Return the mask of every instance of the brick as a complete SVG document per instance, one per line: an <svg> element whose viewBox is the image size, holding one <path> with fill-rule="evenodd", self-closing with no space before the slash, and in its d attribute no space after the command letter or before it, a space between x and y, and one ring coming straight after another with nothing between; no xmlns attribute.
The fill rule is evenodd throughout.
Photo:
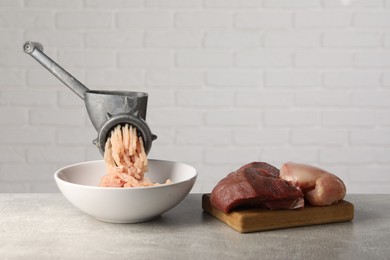
<svg viewBox="0 0 390 260"><path fill-rule="evenodd" d="M37 147L27 149L27 161L30 163L41 163L50 162L55 163L68 164L80 162L84 161L85 155L84 149L78 146L66 147L42 146L35 146Z"/></svg>
<svg viewBox="0 0 390 260"><path fill-rule="evenodd" d="M32 69L28 69L26 77L27 81L27 85L35 89L44 90L57 90L66 87L62 82L49 72L45 69L36 64L37 68ZM85 78L84 74L80 68L74 68L69 66L61 65L62 67L75 77L75 78L81 82L85 82Z"/></svg>
<svg viewBox="0 0 390 260"><path fill-rule="evenodd" d="M182 11L175 14L175 25L179 28L199 28L204 27L208 28L221 27L231 27L233 23L233 18L232 14L228 12L216 11L203 11L199 12L191 11L192 12L186 11Z"/></svg>
<svg viewBox="0 0 390 260"><path fill-rule="evenodd" d="M238 86L242 87L249 86L263 86L264 84L263 72L260 70L239 70L235 69L233 70L208 70L206 73L206 83L211 86Z"/></svg>
<svg viewBox="0 0 390 260"><path fill-rule="evenodd" d="M378 121L380 125L389 126L390 126L390 111L382 111L377 114L379 114L378 117Z"/></svg>
<svg viewBox="0 0 390 260"><path fill-rule="evenodd" d="M20 163L25 162L26 147L22 145L16 144L13 141L11 144L7 144L2 141L2 145L0 147L0 162L5 163ZM1 127L0 132L3 131ZM17 137L18 141L19 137Z"/></svg>
<svg viewBox="0 0 390 260"><path fill-rule="evenodd" d="M367 52L360 52L355 54L355 57L354 64L359 67L386 67L390 66L390 52L380 51L371 51Z"/></svg>
<svg viewBox="0 0 390 260"><path fill-rule="evenodd" d="M323 2L325 8L341 8L339 7L346 8L373 8L382 7L383 5L383 1L381 0L341 0L343 1L337 0L324 0L324 4Z"/></svg>
<svg viewBox="0 0 390 260"><path fill-rule="evenodd" d="M0 128L0 142L3 144L24 144L22 145L31 144L49 144L54 142L55 136L55 131L53 128L33 127L18 127L4 127Z"/></svg>
<svg viewBox="0 0 390 260"><path fill-rule="evenodd" d="M236 54L236 65L240 67L267 67L265 68L274 67L287 67L292 65L292 52L288 51L261 50L246 50L244 51L238 51Z"/></svg>
<svg viewBox="0 0 390 260"><path fill-rule="evenodd" d="M200 31L195 30L193 31L150 31L146 32L145 39L145 47L169 48L181 48L200 47L202 43L202 39L203 35Z"/></svg>
<svg viewBox="0 0 390 260"><path fill-rule="evenodd" d="M113 23L113 18L111 13L107 12L89 12L73 11L71 12L60 12L56 14L56 26L61 29L72 29L76 28L93 29L107 29L112 27Z"/></svg>
<svg viewBox="0 0 390 260"><path fill-rule="evenodd" d="M159 8L171 8L193 8L202 7L203 3L202 0L144 0L146 1L145 3L146 7Z"/></svg>
<svg viewBox="0 0 390 260"><path fill-rule="evenodd" d="M1 40L0 43L0 47L6 48L10 48L14 47L15 43L22 43L23 41L23 32L25 32L21 29L5 29L5 30L1 28L0 31L0 35L7 38L7 40Z"/></svg>
<svg viewBox="0 0 390 260"><path fill-rule="evenodd" d="M100 51L83 51L73 50L71 51L63 51L59 52L58 62L67 66L67 67L84 68L109 68L115 66L115 56L114 52Z"/></svg>
<svg viewBox="0 0 390 260"><path fill-rule="evenodd" d="M347 106L351 104L350 97L350 93L347 91L335 91L304 91L295 93L295 104L299 106L312 106L316 107L321 106L338 107L342 107Z"/></svg>
<svg viewBox="0 0 390 260"><path fill-rule="evenodd" d="M25 5L26 7L39 8L46 8L51 9L56 8L60 9L67 8L78 8L82 7L82 2L81 2L77 0L59 0L55 1L45 0L27 0L25 1Z"/></svg>
<svg viewBox="0 0 390 260"><path fill-rule="evenodd" d="M28 116L27 109L18 108L12 107L13 108L5 107L0 107L0 118L3 120L0 120L0 126L22 126L28 123Z"/></svg>
<svg viewBox="0 0 390 260"><path fill-rule="evenodd" d="M204 151L204 162L208 164L216 165L221 164L225 164L228 162L231 164L243 165L249 162L254 161L259 161L259 148L245 148L245 149L238 147L215 147L213 148L206 148Z"/></svg>
<svg viewBox="0 0 390 260"><path fill-rule="evenodd" d="M359 87L359 86L363 87L370 86L370 87L375 86L379 86L381 77L381 72L376 70L352 70L350 71L332 71L324 72L323 80L325 86L335 87L340 86Z"/></svg>
<svg viewBox="0 0 390 260"><path fill-rule="evenodd" d="M310 71L304 70L306 71L296 70L276 70L274 71L270 70L266 71L265 78L265 83L267 87L310 87L317 86L321 84L321 74L316 71Z"/></svg>
<svg viewBox="0 0 390 260"><path fill-rule="evenodd" d="M126 31L120 30L122 31L109 31L99 32L93 31L85 33L85 43L86 47L95 48L122 48L124 49L136 47L141 47L143 44L143 31Z"/></svg>
<svg viewBox="0 0 390 260"><path fill-rule="evenodd" d="M382 80L382 84L385 86L390 86L390 71L384 71L383 74Z"/></svg>
<svg viewBox="0 0 390 260"><path fill-rule="evenodd" d="M318 158L318 148L296 147L287 147L278 145L280 146L274 147L267 147L261 150L261 160L269 163L274 166L278 168L284 163L289 161L293 161L298 162L309 164L314 164L318 161L317 156Z"/></svg>
<svg viewBox="0 0 390 260"><path fill-rule="evenodd" d="M388 183L390 182L389 167L383 166L362 166L358 167L351 167L350 169L351 175L350 173L351 182L362 183L366 184L368 183L377 184Z"/></svg>
<svg viewBox="0 0 390 260"><path fill-rule="evenodd" d="M194 110L190 110L180 109L182 110L167 108L169 109L165 109L153 110L154 111L149 110L148 115L148 121L153 123L153 125L160 126L178 126L182 127L187 126L197 126L203 124L203 115L202 111Z"/></svg>
<svg viewBox="0 0 390 260"><path fill-rule="evenodd" d="M352 104L358 107L390 107L390 93L383 91L358 91L360 92L356 92L352 93Z"/></svg>
<svg viewBox="0 0 390 260"><path fill-rule="evenodd" d="M17 90L4 90L0 92L0 104L3 105L20 107L41 106L55 105L56 103L57 95L55 90L32 90L28 89L23 91Z"/></svg>
<svg viewBox="0 0 390 260"><path fill-rule="evenodd" d="M349 27L352 23L352 13L347 11L315 11L312 10L308 11L302 11L295 13L294 19L294 23L297 28L342 28Z"/></svg>
<svg viewBox="0 0 390 260"><path fill-rule="evenodd" d="M264 38L264 47L276 47L281 48L279 47L290 48L299 48L318 47L320 46L321 36L321 32L309 31L301 31L293 30L295 31L284 32L274 31L266 32Z"/></svg>
<svg viewBox="0 0 390 260"><path fill-rule="evenodd" d="M214 128L206 127L208 128L200 127L192 128L185 128L177 129L175 135L175 143L179 144L196 145L223 145L223 144L227 145L232 143L232 137L231 130L226 128Z"/></svg>
<svg viewBox="0 0 390 260"><path fill-rule="evenodd" d="M352 145L376 145L380 146L389 145L390 143L390 129L368 129L370 130L362 129L357 129L355 130L351 130L350 136L350 140Z"/></svg>
<svg viewBox="0 0 390 260"><path fill-rule="evenodd" d="M261 46L261 33L250 32L234 31L232 32L206 32L204 43L204 47L219 48L232 48L253 47L257 47Z"/></svg>
<svg viewBox="0 0 390 260"><path fill-rule="evenodd" d="M85 113L87 112L79 109L63 109L55 108L35 108L30 110L30 120L31 124L36 126L39 125L40 127L45 126L83 126L84 124Z"/></svg>
<svg viewBox="0 0 390 260"><path fill-rule="evenodd" d="M272 110L266 110L264 113L264 124L267 126L309 126L318 125L320 118L320 113L315 111L301 110L287 110L276 109Z"/></svg>
<svg viewBox="0 0 390 260"><path fill-rule="evenodd" d="M23 193L30 192L31 188L31 184L30 183L22 182L8 182L4 183L0 183L0 191L3 193Z"/></svg>
<svg viewBox="0 0 390 260"><path fill-rule="evenodd" d="M19 70L25 68L34 68L40 66L36 61L27 55L22 51L21 44L17 45L19 46L16 46L8 48L0 49L0 68L14 69L18 69ZM47 55L53 57L49 54L52 52L48 51Z"/></svg>
<svg viewBox="0 0 390 260"><path fill-rule="evenodd" d="M390 33L388 33L384 35L384 46L386 47L390 47Z"/></svg>
<svg viewBox="0 0 390 260"><path fill-rule="evenodd" d="M107 8L119 8L121 9L126 8L143 7L145 1L141 0L111 0L108 2L105 0L84 0L84 5L88 8L100 9L104 9L107 10Z"/></svg>
<svg viewBox="0 0 390 260"><path fill-rule="evenodd" d="M290 134L290 130L278 129L239 129L234 131L234 144L241 145L245 145L258 146L262 147L264 145L281 145L289 143Z"/></svg>
<svg viewBox="0 0 390 260"><path fill-rule="evenodd" d="M96 69L85 72L85 84L90 87L95 89L99 88L107 90L113 90L121 86L126 87L130 91L133 85L135 87L141 86L145 84L145 71L141 70L131 70L121 69L115 68L117 69Z"/></svg>
<svg viewBox="0 0 390 260"><path fill-rule="evenodd" d="M91 121L91 120L88 115L85 115L84 118L84 126L81 127L85 127L89 129L94 129L94 127ZM84 109L85 111L85 108Z"/></svg>
<svg viewBox="0 0 390 260"><path fill-rule="evenodd" d="M349 164L356 165L369 163L373 163L375 160L375 154L372 149L364 148L345 148L335 147L333 148L320 148L319 153L319 160L321 163L334 164Z"/></svg>
<svg viewBox="0 0 390 260"><path fill-rule="evenodd" d="M210 90L181 90L176 92L177 105L185 107L185 106L199 108L208 107L212 108L219 107L229 106L234 103L234 92L230 91Z"/></svg>
<svg viewBox="0 0 390 260"><path fill-rule="evenodd" d="M388 11L374 11L368 12L360 11L362 12L357 12L354 17L353 24L356 27L386 27L390 26L390 16Z"/></svg>
<svg viewBox="0 0 390 260"><path fill-rule="evenodd" d="M20 163L16 164L12 163L2 164L0 170L0 179L2 182L5 181L17 182L24 181L36 182L37 181L52 181L54 172L58 169L56 164L50 164L46 163L42 164L36 164Z"/></svg>
<svg viewBox="0 0 390 260"><path fill-rule="evenodd" d="M38 181L31 184L30 192L33 193L56 193L60 192L60 191L57 185L52 181Z"/></svg>
<svg viewBox="0 0 390 260"><path fill-rule="evenodd" d="M24 71L15 69L0 69L0 84L2 87L3 88L11 88L16 86L20 86L24 85L25 82L25 78Z"/></svg>
<svg viewBox="0 0 390 260"><path fill-rule="evenodd" d="M231 53L223 51L218 50L214 51L206 50L189 50L187 51L178 51L176 55L176 62L177 66L182 67L225 67L233 65L233 58Z"/></svg>
<svg viewBox="0 0 390 260"><path fill-rule="evenodd" d="M346 51L298 51L295 55L295 65L298 67L346 67L352 65L352 54Z"/></svg>
<svg viewBox="0 0 390 260"><path fill-rule="evenodd" d="M382 148L377 148L374 150L375 156L377 162L385 164L389 164L390 162L390 157L388 156L390 153L390 149L389 149L386 147L380 147Z"/></svg>
<svg viewBox="0 0 390 260"><path fill-rule="evenodd" d="M322 124L326 126L357 126L355 127L362 126L371 126L375 124L375 115L373 111L359 110L335 110L333 111L324 111L322 114Z"/></svg>
<svg viewBox="0 0 390 260"><path fill-rule="evenodd" d="M163 68L172 67L174 63L174 54L170 51L141 50L139 51L124 51L118 53L118 61L119 67L124 67L159 68Z"/></svg>
<svg viewBox="0 0 390 260"><path fill-rule="evenodd" d="M372 48L381 46L382 35L380 33L372 32L325 32L323 35L323 45L326 47L335 47L344 48L342 47L349 48L351 47L356 48Z"/></svg>
<svg viewBox="0 0 390 260"><path fill-rule="evenodd" d="M235 104L240 107L288 107L293 105L293 96L291 93L284 91L266 91L263 90L259 91L241 91L237 92L235 99Z"/></svg>
<svg viewBox="0 0 390 260"><path fill-rule="evenodd" d="M206 125L211 126L230 126L234 127L241 126L255 126L261 124L263 116L263 114L261 111L251 110L212 110L206 112L205 117L205 121Z"/></svg>
<svg viewBox="0 0 390 260"><path fill-rule="evenodd" d="M5 29L16 29L20 28L21 29L32 28L36 29L41 28L54 28L54 21L52 13L48 12L30 10L26 11L22 11L6 10L2 9L0 12L0 28ZM23 10L22 8L18 10Z"/></svg>
<svg viewBox="0 0 390 260"><path fill-rule="evenodd" d="M168 90L152 89L147 91L149 96L148 101L148 109L149 109L153 110L154 108L169 107L173 107L175 104L175 92L172 90Z"/></svg>
<svg viewBox="0 0 390 260"><path fill-rule="evenodd" d="M352 183L347 186L348 188L348 193L353 194L387 194L390 189L390 185L383 183L379 184L373 183L375 184L361 183Z"/></svg>
<svg viewBox="0 0 390 260"><path fill-rule="evenodd" d="M202 164L195 167L198 171L198 175L197 182L200 181L208 182L215 183L211 188L212 189L217 183L219 181L223 178L229 173L234 171L235 169L236 171L239 166L239 165L235 163L230 164L229 162L225 162L227 163L223 165L216 165Z"/></svg>
<svg viewBox="0 0 390 260"><path fill-rule="evenodd" d="M85 147L86 152L86 156L85 160L87 161L102 160L102 155L99 150L98 150L96 146L92 145L88 145L90 146Z"/></svg>
<svg viewBox="0 0 390 260"><path fill-rule="evenodd" d="M293 9L298 8L296 9L305 8L317 8L321 7L321 1L319 0L296 0L292 1L288 0L265 0L264 5L265 7L274 8L284 8Z"/></svg>
<svg viewBox="0 0 390 260"><path fill-rule="evenodd" d="M205 0L205 7L208 8L235 8L233 9L239 8L243 8L262 7L264 3L260 0Z"/></svg>
<svg viewBox="0 0 390 260"><path fill-rule="evenodd" d="M199 184L198 181L195 183L194 187L191 191L190 193L195 192L195 193L200 189L205 191L206 192L211 193L212 190L218 182L219 181L216 180L212 181L199 181ZM222 179L221 177L219 180Z"/></svg>
<svg viewBox="0 0 390 260"><path fill-rule="evenodd" d="M194 166L198 171L198 176L197 181L201 182L203 186L207 186L205 187L209 188L209 194L212 190L220 180L230 173L236 170L243 165L241 164L243 163L233 163L227 162L219 165L215 164L203 164Z"/></svg>
<svg viewBox="0 0 390 260"><path fill-rule="evenodd" d="M208 183L205 183L201 181L198 182L198 180L194 185L190 192L190 194L192 194L201 193L203 189L208 190L210 190L211 193L211 185L209 189Z"/></svg>
<svg viewBox="0 0 390 260"><path fill-rule="evenodd" d="M85 146L92 145L92 140L96 138L97 137L97 133L95 129L87 127L85 128L64 127L57 130L57 138L58 144L63 145L83 145Z"/></svg>
<svg viewBox="0 0 390 260"><path fill-rule="evenodd" d="M165 126L152 126L151 131L159 137L154 141L154 145L158 146L163 145L171 145L174 143L175 139L176 132L175 127Z"/></svg>
<svg viewBox="0 0 390 260"><path fill-rule="evenodd" d="M291 141L293 145L343 145L348 144L348 131L344 130L332 129L323 128L319 129L311 129L307 128L303 129L297 128L292 130L291 137Z"/></svg>
<svg viewBox="0 0 390 260"><path fill-rule="evenodd" d="M185 87L192 87L201 86L203 83L203 72L199 70L172 70L162 69L160 70L149 70L146 76L146 81L148 86L157 86L176 87L180 88Z"/></svg>
<svg viewBox="0 0 390 260"><path fill-rule="evenodd" d="M44 50L46 53L46 47L50 49L62 47L64 48L81 47L83 46L83 33L79 31L70 31L54 29L37 29L29 29L25 31L25 38L34 41L44 44Z"/></svg>
<svg viewBox="0 0 390 260"><path fill-rule="evenodd" d="M201 162L202 160L202 148L198 147L181 146L175 145L174 147L170 146L157 146L152 149L149 155L150 158L158 158L162 160L178 161L180 162L187 163L191 164Z"/></svg>
<svg viewBox="0 0 390 260"><path fill-rule="evenodd" d="M291 28L293 23L293 17L291 12L265 12L261 11L259 12L237 12L235 19L235 25L240 28L254 28L275 29L282 29Z"/></svg>
<svg viewBox="0 0 390 260"><path fill-rule="evenodd" d="M60 91L58 91L58 105L61 109L63 107L66 108L76 108L80 110L85 109L85 104L82 99L81 99L71 91L67 90L68 89L64 89Z"/></svg>
<svg viewBox="0 0 390 260"><path fill-rule="evenodd" d="M22 7L23 4L21 0L4 0L0 1L0 7L5 8L9 8Z"/></svg>
<svg viewBox="0 0 390 260"><path fill-rule="evenodd" d="M173 26L173 16L171 12L163 11L127 11L125 12L120 12L116 14L116 24L118 28L156 28L160 27L165 28Z"/></svg>

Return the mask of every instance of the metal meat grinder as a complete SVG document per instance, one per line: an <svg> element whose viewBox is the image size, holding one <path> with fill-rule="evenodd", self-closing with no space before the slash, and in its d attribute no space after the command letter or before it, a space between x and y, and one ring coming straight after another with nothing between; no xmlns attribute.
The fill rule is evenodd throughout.
<svg viewBox="0 0 390 260"><path fill-rule="evenodd" d="M84 101L89 117L91 121L98 133L97 138L93 142L98 148L103 156L104 154L105 144L112 130L118 125L123 125L127 124L131 125L137 129L138 134L142 137L146 154L150 151L153 142L157 137L151 131L146 121L146 117L148 94L141 92L119 91L102 91L90 90L45 54L43 52L43 47L40 43L27 41L23 47L25 53L29 54L50 72L60 80Z"/></svg>

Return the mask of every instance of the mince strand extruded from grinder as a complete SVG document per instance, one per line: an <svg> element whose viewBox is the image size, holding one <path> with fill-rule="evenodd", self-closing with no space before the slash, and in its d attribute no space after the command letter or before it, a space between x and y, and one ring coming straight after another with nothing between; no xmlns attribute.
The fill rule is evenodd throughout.
<svg viewBox="0 0 390 260"><path fill-rule="evenodd" d="M104 154L105 144L112 130L118 125L123 125L128 124L134 126L143 140L146 154L150 151L153 142L157 137L151 131L146 121L146 117L148 94L142 92L120 91L104 91L90 90L46 55L43 51L43 47L40 43L27 41L23 47L25 53L29 54L50 72L60 80L84 101L89 116L91 121L98 133L98 137L93 142L98 148L103 156Z"/></svg>

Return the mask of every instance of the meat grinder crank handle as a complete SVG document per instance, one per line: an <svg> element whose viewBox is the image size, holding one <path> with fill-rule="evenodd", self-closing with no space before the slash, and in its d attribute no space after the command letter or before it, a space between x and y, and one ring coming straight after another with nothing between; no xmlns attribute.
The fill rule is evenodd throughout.
<svg viewBox="0 0 390 260"><path fill-rule="evenodd" d="M82 99L84 100L84 92L88 91L89 89L70 74L50 58L43 52L43 47L41 43L27 41L23 47L25 53L29 54L50 72L55 76L68 87L76 94Z"/></svg>

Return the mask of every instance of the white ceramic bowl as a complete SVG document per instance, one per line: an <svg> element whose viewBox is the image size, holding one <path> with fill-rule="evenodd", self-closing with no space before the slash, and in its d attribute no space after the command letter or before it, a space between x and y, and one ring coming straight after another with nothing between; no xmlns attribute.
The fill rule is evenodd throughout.
<svg viewBox="0 0 390 260"><path fill-rule="evenodd" d="M97 187L100 177L104 175L106 170L104 160L84 162L64 167L55 172L54 177L57 184L60 190L67 199L76 207L99 220L116 223L133 223L144 222L155 218L179 204L188 194L194 185L198 173L194 167L181 163L176 162L148 159L148 165L149 171L144 175L150 178L152 182L164 183L168 179L172 180L172 184L166 184L159 186L147 187L117 188Z"/></svg>

